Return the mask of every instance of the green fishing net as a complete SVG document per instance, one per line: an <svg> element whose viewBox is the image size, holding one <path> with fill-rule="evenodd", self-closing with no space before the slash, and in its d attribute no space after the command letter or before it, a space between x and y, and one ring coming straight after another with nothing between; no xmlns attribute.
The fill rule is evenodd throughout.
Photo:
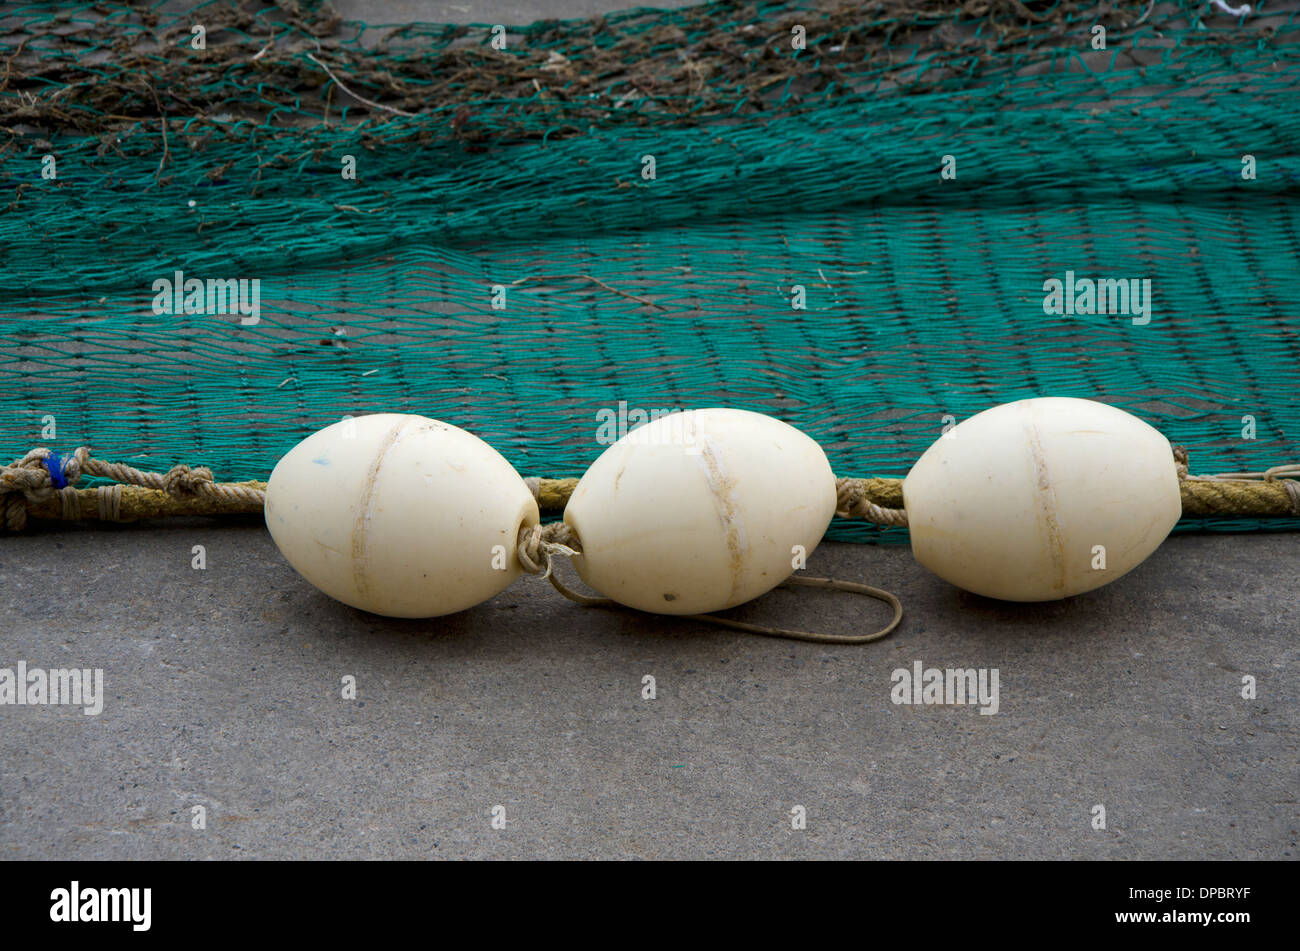
<svg viewBox="0 0 1300 951"><path fill-rule="evenodd" d="M1001 402L1045 394L1089 397L1132 411L1190 450L1193 472L1249 471L1300 459L1300 26L1294 4L1230 17L1209 4L1027 2L721 3L516 27L345 22L326 4L245 2L190 7L102 2L0 8L0 456L89 444L98 457L156 470L181 462L210 466L220 481L266 478L279 456L309 432L349 414L410 411L459 425L487 440L526 476L579 476L614 434L657 412L722 404L777 415L819 440L838 475L901 476L947 425ZM837 522L830 537L864 540L906 533ZM1264 523L1236 518L1211 527L1243 531Z"/></svg>

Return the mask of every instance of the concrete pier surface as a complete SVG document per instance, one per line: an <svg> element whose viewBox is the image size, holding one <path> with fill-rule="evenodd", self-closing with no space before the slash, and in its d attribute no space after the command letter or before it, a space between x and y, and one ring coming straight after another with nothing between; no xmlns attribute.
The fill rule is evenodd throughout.
<svg viewBox="0 0 1300 951"><path fill-rule="evenodd" d="M1016 606L962 593L917 566L906 546L826 543L812 555L806 573L870 582L900 595L907 615L893 636L869 646L829 646L761 637L687 621L574 605L542 581L526 576L498 597L460 615L424 621L382 619L336 603L296 576L256 518L81 529L56 526L0 538L2 667L103 669L102 712L64 706L0 707L0 855L9 858L940 858L1283 859L1297 856L1298 643L1300 535L1177 536L1136 570L1108 587L1063 602ZM773 592L733 616L814 631L875 631L889 616L884 604L854 595L801 588ZM997 706L894 703L895 672L929 668L997 671ZM194 546L203 546L207 567L195 569ZM345 678L355 678L356 699L344 699ZM1255 699L1243 699L1245 677L1254 678Z"/></svg>

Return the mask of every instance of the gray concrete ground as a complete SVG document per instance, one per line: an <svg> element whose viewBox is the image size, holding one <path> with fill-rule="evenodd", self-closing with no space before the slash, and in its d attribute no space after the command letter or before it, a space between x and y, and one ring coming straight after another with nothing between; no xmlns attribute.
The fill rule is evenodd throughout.
<svg viewBox="0 0 1300 951"><path fill-rule="evenodd" d="M915 565L906 546L826 544L811 557L808 572L868 581L899 593L908 613L893 637L870 646L833 647L757 637L686 621L576 606L528 576L489 603L445 620L399 621L362 614L318 594L285 563L258 521L185 521L151 527L53 528L0 539L1 666L104 668L106 701L97 717L66 707L0 706L0 855L9 858L443 857L576 858L1294 858L1297 854L1298 645L1300 535L1177 536L1132 574L1107 588L1059 604L1008 605L961 593ZM744 616L830 632L875 629L888 614L883 604L849 595L799 589L763 597ZM1000 710L891 703L892 670L924 666L997 668ZM1257 699L1241 698L1243 676L1257 678ZM357 700L342 699L342 678L356 677ZM192 546L206 547L207 569L192 568ZM207 829L192 829L193 806L206 807ZM644 676L656 677L657 699L642 699ZM792 829L793 807L806 808L807 828ZM1093 829L1095 806L1105 806L1106 829ZM495 806L504 806L505 829L491 826Z"/></svg>

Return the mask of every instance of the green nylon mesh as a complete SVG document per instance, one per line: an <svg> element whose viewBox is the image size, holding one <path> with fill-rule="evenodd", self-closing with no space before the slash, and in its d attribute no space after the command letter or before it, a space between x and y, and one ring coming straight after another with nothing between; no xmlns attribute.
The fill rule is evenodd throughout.
<svg viewBox="0 0 1300 951"><path fill-rule="evenodd" d="M1114 4L1106 17L1084 3L892 2L872 4L717 4L510 28L504 51L492 48L492 25L387 28L340 22L325 5L208 3L181 15L115 4L42 5L0 15L0 341L0 454L14 459L33 445L91 445L98 456L147 468L205 463L223 480L263 478L296 440L345 414L400 410L438 417L484 437L526 475L577 476L600 452L598 413L729 405L777 415L819 439L839 475L902 475L952 418L1032 395L1088 396L1134 411L1190 450L1194 472L1239 471L1300 459L1300 325L1300 25L1293 5L1235 20L1196 4ZM182 270L186 278L259 280L259 323L226 313L156 313L154 282ZM1151 315L1044 313L1044 280L1150 279ZM877 529L836 523L832 538L876 539ZM1093 24L1107 25L1107 50L1090 48ZM192 24L207 25L207 50L191 48ZM1254 520L1181 526L1258 529ZM356 180L340 175L343 155L356 156ZM794 26L806 28L807 49L791 49ZM54 155L58 178L42 177L44 156ZM1243 416L1255 418L1255 439L1242 439ZM941 177L944 155L955 160L956 179ZM1256 178L1243 178L1243 155L1254 156Z"/></svg>

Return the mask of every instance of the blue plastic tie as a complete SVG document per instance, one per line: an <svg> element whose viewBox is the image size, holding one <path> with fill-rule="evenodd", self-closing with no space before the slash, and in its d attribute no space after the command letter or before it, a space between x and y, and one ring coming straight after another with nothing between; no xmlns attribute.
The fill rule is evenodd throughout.
<svg viewBox="0 0 1300 951"><path fill-rule="evenodd" d="M64 473L65 464L68 457L52 452L42 460L45 467L49 473L54 487L60 490L68 486Z"/></svg>

